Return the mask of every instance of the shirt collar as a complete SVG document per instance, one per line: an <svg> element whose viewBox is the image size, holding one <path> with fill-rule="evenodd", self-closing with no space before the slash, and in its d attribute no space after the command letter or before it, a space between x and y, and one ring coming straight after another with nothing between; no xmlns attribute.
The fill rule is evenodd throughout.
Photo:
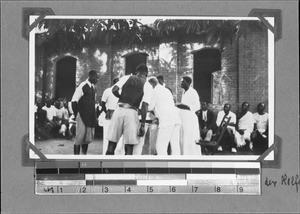
<svg viewBox="0 0 300 214"><path fill-rule="evenodd" d="M94 89L94 84L93 84L87 79L86 78L86 83L90 86L88 87L93 87Z"/></svg>
<svg viewBox="0 0 300 214"><path fill-rule="evenodd" d="M190 87L186 90L187 91L183 90L183 94L187 93L189 91Z"/></svg>
<svg viewBox="0 0 300 214"><path fill-rule="evenodd" d="M165 86L163 86L158 83L155 88L157 87L158 88L163 88Z"/></svg>

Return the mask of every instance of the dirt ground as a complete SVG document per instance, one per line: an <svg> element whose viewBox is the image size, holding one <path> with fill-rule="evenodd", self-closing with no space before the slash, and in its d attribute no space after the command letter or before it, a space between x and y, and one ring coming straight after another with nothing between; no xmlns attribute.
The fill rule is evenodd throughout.
<svg viewBox="0 0 300 214"><path fill-rule="evenodd" d="M44 154L66 155L72 155L73 153L73 147L74 143L73 140L58 138L54 138L56 139L52 139L37 141L35 142L35 146ZM86 154L91 155L101 155L102 153L102 149L103 143L102 138L96 138L93 142L89 144L88 153ZM263 153L260 151L238 151L237 153L233 153L229 151L224 151L220 152L218 151L214 154L217 155L259 155ZM145 146L147 146L147 142L145 142ZM204 155L206 154L201 154Z"/></svg>
<svg viewBox="0 0 300 214"><path fill-rule="evenodd" d="M35 142L35 146L44 154L67 155L72 155L73 151L74 141L71 139L56 138L54 139L50 139L46 140L38 141ZM93 142L89 144L87 155L101 155L102 153L102 148L103 144L102 139L98 138L96 138Z"/></svg>

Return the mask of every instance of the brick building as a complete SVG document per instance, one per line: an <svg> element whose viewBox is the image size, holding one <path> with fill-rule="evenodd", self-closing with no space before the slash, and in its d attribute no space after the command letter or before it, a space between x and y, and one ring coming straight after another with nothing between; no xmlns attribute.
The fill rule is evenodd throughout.
<svg viewBox="0 0 300 214"><path fill-rule="evenodd" d="M246 101L250 103L250 110L255 111L256 107L259 102L264 102L268 103L268 38L267 31L261 32L253 32L245 39L240 38L227 45L222 49L217 45L210 46L199 42L194 38L182 38L184 39L168 38L162 39L158 41L148 42L133 46L119 45L96 45L85 47L80 51L63 51L58 54L46 57L45 51L43 47L36 48L35 92L39 97L60 98L66 98L70 100L77 85L87 77L90 70L93 69L100 71L100 79L96 86L97 92L97 99L100 100L102 94L105 89L110 86L113 78L117 76L121 76L132 72L139 63L146 63L149 68L150 75L162 74L165 78L166 85L170 87L176 97L179 103L181 99L182 90L180 87L180 80L183 75L190 75L193 80L193 87L198 91L201 101L206 101L212 104L216 108L220 108L226 103L231 103L233 111L237 111L242 102Z"/></svg>

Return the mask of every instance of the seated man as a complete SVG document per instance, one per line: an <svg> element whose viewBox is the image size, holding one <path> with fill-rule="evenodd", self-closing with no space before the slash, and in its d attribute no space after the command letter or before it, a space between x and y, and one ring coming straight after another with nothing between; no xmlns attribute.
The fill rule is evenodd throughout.
<svg viewBox="0 0 300 214"><path fill-rule="evenodd" d="M251 151L253 146L250 142L250 137L254 127L254 122L253 115L249 110L249 106L250 106L248 102L244 102L243 104L242 102L242 110L239 116L238 122L237 125L237 130L235 135L237 147L241 148L247 146L248 148L248 145Z"/></svg>
<svg viewBox="0 0 300 214"><path fill-rule="evenodd" d="M254 130L251 135L251 137L253 144L253 149L255 150L259 150L262 152L264 152L268 147L268 113L265 112L266 104L262 102L263 103L259 103L257 107L257 113L256 111L253 115L254 119Z"/></svg>
<svg viewBox="0 0 300 214"><path fill-rule="evenodd" d="M196 112L198 118L200 130L200 137L206 141L210 141L212 137L213 133L215 129L215 116L213 112L207 108L207 104L206 102L202 102L201 105L202 109Z"/></svg>
<svg viewBox="0 0 300 214"><path fill-rule="evenodd" d="M69 117L68 124L68 131L69 139L71 139L75 137L76 133L76 120L74 114L73 114Z"/></svg>
<svg viewBox="0 0 300 214"><path fill-rule="evenodd" d="M46 123L47 119L47 112L41 108L43 107L41 102L39 102L36 104L37 108L35 114L35 139L39 140L48 139L49 137L47 131Z"/></svg>
<svg viewBox="0 0 300 214"><path fill-rule="evenodd" d="M217 126L220 127L224 126L225 122L226 119L231 118L223 137L221 140L217 149L219 151L223 151L223 147L229 147L230 151L235 153L237 152L236 147L235 140L234 140L236 120L236 115L232 112L230 111L231 107L231 105L227 103L226 105L225 103L223 110L218 113L216 123ZM217 135L221 133L216 133Z"/></svg>
<svg viewBox="0 0 300 214"><path fill-rule="evenodd" d="M62 136L62 137L66 137L68 124L69 117L69 113L67 108L66 107L66 102L60 101L59 103L59 107L57 111L57 116L59 128L58 134Z"/></svg>
<svg viewBox="0 0 300 214"><path fill-rule="evenodd" d="M58 131L57 116L57 109L53 104L52 106L52 101L50 99L46 101L46 105L41 108L46 111L46 125L47 131L51 137L55 137Z"/></svg>

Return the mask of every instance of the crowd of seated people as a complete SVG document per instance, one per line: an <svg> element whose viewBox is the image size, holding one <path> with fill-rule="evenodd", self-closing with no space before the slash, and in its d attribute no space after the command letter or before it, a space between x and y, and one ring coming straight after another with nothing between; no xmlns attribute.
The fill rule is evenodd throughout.
<svg viewBox="0 0 300 214"><path fill-rule="evenodd" d="M35 115L35 138L39 140L47 139L52 138L71 138L75 136L75 125L76 121L74 121L74 116L72 115L72 111L69 107L69 102L65 99L59 99L57 100L47 99L44 105L40 102L36 102Z"/></svg>
<svg viewBox="0 0 300 214"><path fill-rule="evenodd" d="M241 106L241 110L235 114L235 113L231 111L231 105L227 103L223 106L223 110L220 111L216 114L212 111L208 109L208 106L206 102L202 102L201 105L202 109L196 112L198 118L200 130L201 139L205 141L216 141L220 134L220 130L224 125L227 120L230 119L229 123L228 123L222 138L220 140L217 149L220 154L223 151L230 151L233 153L248 151L253 151L257 153L261 153L265 151L268 147L268 113L265 112L266 104L262 102L258 104L257 108L257 112L253 113L248 110L250 106L248 102L243 102Z"/></svg>

